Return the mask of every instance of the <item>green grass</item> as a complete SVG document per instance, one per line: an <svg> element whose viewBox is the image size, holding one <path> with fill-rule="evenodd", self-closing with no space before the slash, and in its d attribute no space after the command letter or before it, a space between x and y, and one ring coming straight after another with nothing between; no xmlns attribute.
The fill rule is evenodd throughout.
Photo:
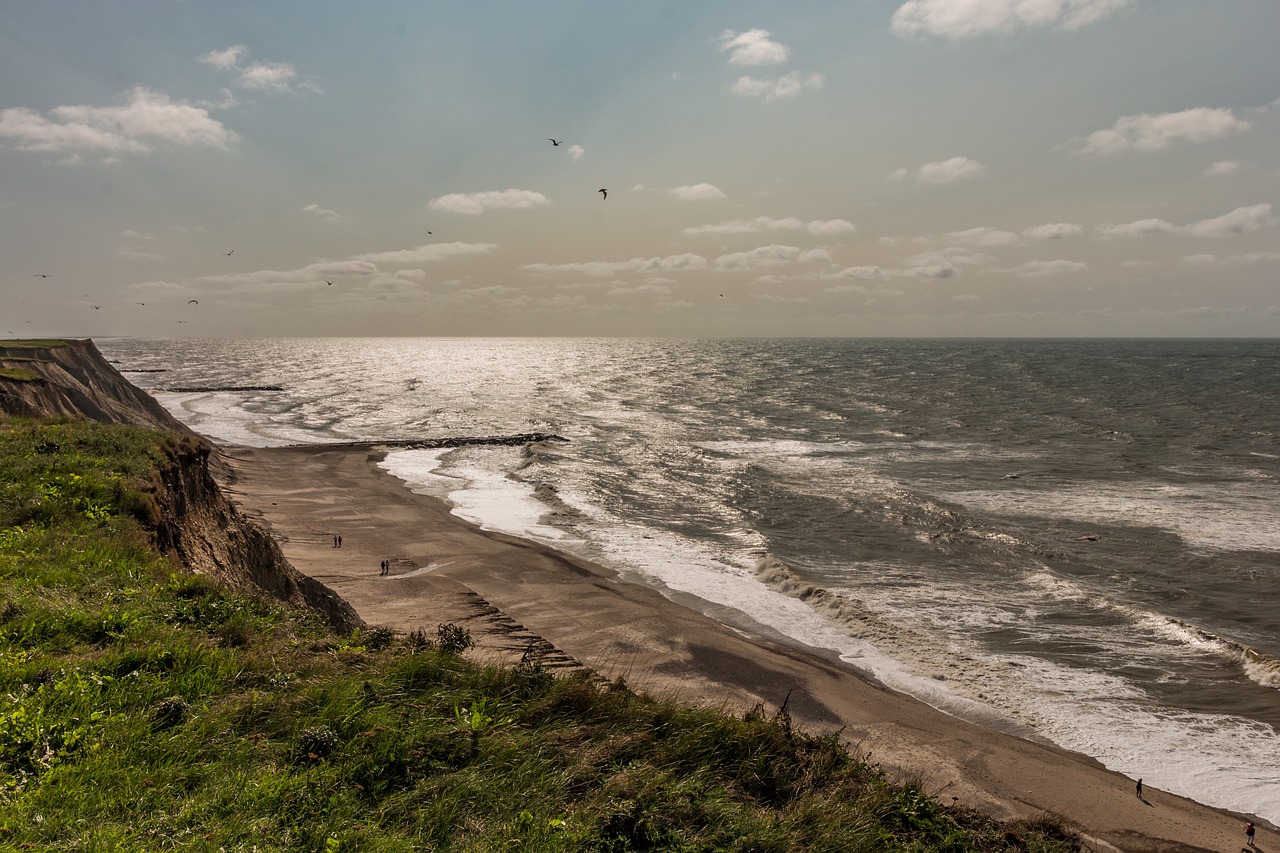
<svg viewBox="0 0 1280 853"><path fill-rule="evenodd" d="M0 367L0 378L26 382L27 381L42 381L43 377L39 374L29 369L18 367Z"/></svg>
<svg viewBox="0 0 1280 853"><path fill-rule="evenodd" d="M25 349L51 349L63 347L67 345L67 341L59 339L10 339L6 340L0 340L0 349L12 348Z"/></svg>
<svg viewBox="0 0 1280 853"><path fill-rule="evenodd" d="M783 711L760 709L743 717L649 698L584 674L555 678L533 660L512 668L480 667L456 653L468 640L455 626L443 626L437 636L331 635L319 618L264 600L231 594L209 579L185 573L152 550L140 522L149 501L139 493L180 439L126 427L0 419L0 849L78 850L539 851L1058 851L1079 849L1071 835L1054 822L1004 824L963 809L944 807L917 786L893 786L833 736L800 732Z"/></svg>

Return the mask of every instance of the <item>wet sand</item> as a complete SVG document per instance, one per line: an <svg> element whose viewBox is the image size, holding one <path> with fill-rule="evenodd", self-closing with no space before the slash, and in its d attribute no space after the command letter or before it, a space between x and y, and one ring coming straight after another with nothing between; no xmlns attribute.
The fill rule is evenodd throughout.
<svg viewBox="0 0 1280 853"><path fill-rule="evenodd" d="M896 779L919 778L930 794L1005 818L1056 815L1083 833L1092 849L1134 851L1237 850L1244 846L1244 816L1210 808L1144 784L1143 798L1136 796L1134 781L1082 755L961 720L886 688L829 654L762 631L732 629L699 612L700 602L668 600L655 588L623 580L612 571L533 542L482 530L452 514L441 500L415 494L376 466L384 453L377 448L222 448L230 470L222 484L243 513L265 521L291 563L344 597L369 624L407 632L453 622L470 630L479 658L510 661L534 653L549 667L587 666L606 679L624 678L634 690L743 711L761 703L770 712L785 701L795 720L816 734L839 730L851 746ZM1280 835L1259 822L1258 849L1280 851ZM389 576L379 572L384 558L393 561Z"/></svg>

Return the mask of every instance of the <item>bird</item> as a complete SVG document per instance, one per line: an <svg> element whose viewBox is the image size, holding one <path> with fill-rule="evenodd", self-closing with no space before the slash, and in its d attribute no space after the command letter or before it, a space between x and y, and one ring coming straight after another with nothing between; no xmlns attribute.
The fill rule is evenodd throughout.
<svg viewBox="0 0 1280 853"><path fill-rule="evenodd" d="M180 324L183 324L187 321L183 320L177 320L176 322Z"/></svg>
<svg viewBox="0 0 1280 853"><path fill-rule="evenodd" d="M558 146L562 143L562 142L552 138L548 138L548 140L552 143L553 147Z"/></svg>
<svg viewBox="0 0 1280 853"><path fill-rule="evenodd" d="M147 304L144 302L137 302L136 304L140 306L144 306Z"/></svg>
<svg viewBox="0 0 1280 853"><path fill-rule="evenodd" d="M100 307L102 306L96 305L92 305L92 307L96 310L100 310Z"/></svg>
<svg viewBox="0 0 1280 853"><path fill-rule="evenodd" d="M606 188L602 188L597 191L602 194L603 198L602 200L607 198L607 190Z"/></svg>
<svg viewBox="0 0 1280 853"><path fill-rule="evenodd" d="M190 300L189 300L187 304L199 304L198 300L192 299Z"/></svg>
<svg viewBox="0 0 1280 853"><path fill-rule="evenodd" d="M33 274L33 277L37 277L46 278L51 277L47 274Z"/></svg>
<svg viewBox="0 0 1280 853"><path fill-rule="evenodd" d="M325 281L326 285L332 286L333 282L327 280Z"/></svg>
<svg viewBox="0 0 1280 853"><path fill-rule="evenodd" d="M432 235L433 233L433 232L429 230L425 232L428 235Z"/></svg>
<svg viewBox="0 0 1280 853"><path fill-rule="evenodd" d="M224 255L229 256L234 253L234 249L226 253L223 253Z"/></svg>

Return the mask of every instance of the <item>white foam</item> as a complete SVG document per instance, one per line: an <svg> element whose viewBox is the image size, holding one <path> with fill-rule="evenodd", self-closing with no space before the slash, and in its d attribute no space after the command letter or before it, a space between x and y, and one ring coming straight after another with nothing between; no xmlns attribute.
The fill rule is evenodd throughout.
<svg viewBox="0 0 1280 853"><path fill-rule="evenodd" d="M452 505L452 512L486 529L558 543L567 538L564 532L544 522L548 508L537 499L532 485L513 479L501 471L505 468L515 468L519 463L520 448L508 447L472 447L462 452L456 449L399 450L388 454L379 466L417 490L443 497ZM504 464L491 457L502 457Z"/></svg>
<svg viewBox="0 0 1280 853"><path fill-rule="evenodd" d="M1280 551L1280 526L1273 523L1274 497L1270 488L1252 484L1210 485L1194 488L1154 483L1130 482L1111 485L1096 484L1089 486L1064 484L1052 489L1011 488L1003 491L974 490L949 493L946 498L986 512L1039 517L1054 516L1092 523L1153 526L1174 533L1190 545L1213 549Z"/></svg>

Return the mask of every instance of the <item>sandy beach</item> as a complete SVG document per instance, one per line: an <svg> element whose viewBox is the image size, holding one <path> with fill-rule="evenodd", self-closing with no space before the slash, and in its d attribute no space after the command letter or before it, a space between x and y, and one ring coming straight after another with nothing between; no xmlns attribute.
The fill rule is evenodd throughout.
<svg viewBox="0 0 1280 853"><path fill-rule="evenodd" d="M1214 809L1145 785L1140 799L1133 780L1079 754L961 720L879 685L829 654L741 625L729 627L699 611L700 602L669 600L656 589L621 579L610 570L532 542L481 530L452 514L441 500L416 494L376 466L384 453L377 448L323 447L223 448L229 471L222 483L240 510L265 522L294 566L338 592L370 624L406 632L452 622L470 629L480 658L514 660L532 649L550 667L585 665L606 679L623 678L636 690L744 710L761 703L770 711L785 701L795 720L814 732L840 731L850 745L896 778L919 778L931 794L1005 818L1058 815L1083 833L1093 849L1133 851L1238 850L1244 846L1243 816ZM1280 835L1260 822L1257 849L1280 850ZM389 558L392 570L384 577L379 564Z"/></svg>

